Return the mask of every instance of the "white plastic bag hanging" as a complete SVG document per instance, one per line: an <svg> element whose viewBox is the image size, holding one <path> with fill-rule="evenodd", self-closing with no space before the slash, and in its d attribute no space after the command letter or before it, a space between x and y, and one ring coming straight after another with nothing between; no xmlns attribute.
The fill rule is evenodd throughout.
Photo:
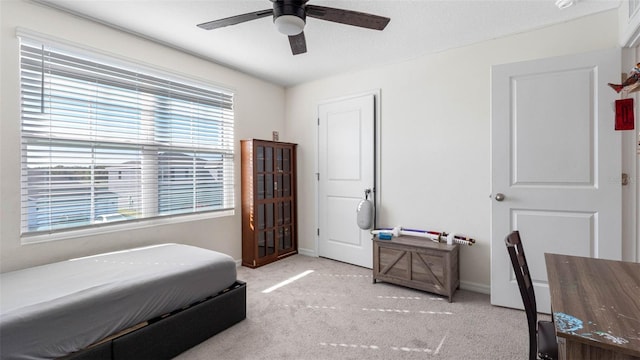
<svg viewBox="0 0 640 360"><path fill-rule="evenodd" d="M371 191L369 188L365 192L365 199L360 201L357 207L357 223L358 227L364 230L372 229L373 225L374 211L374 207L372 202L368 198L368 196Z"/></svg>

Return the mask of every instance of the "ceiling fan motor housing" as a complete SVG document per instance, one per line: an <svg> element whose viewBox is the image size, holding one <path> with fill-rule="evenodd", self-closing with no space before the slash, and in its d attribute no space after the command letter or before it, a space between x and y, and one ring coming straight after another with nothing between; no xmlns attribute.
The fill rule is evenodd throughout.
<svg viewBox="0 0 640 360"><path fill-rule="evenodd" d="M292 1L285 0L281 1L275 1L273 8L273 20L280 32L290 36L300 34L306 23L306 16L304 6L305 1Z"/></svg>
<svg viewBox="0 0 640 360"><path fill-rule="evenodd" d="M273 9L267 9L229 17L196 25L204 30L210 30L241 23L265 17L272 16L274 24L278 31L288 37L293 56L307 52L304 30L307 15L316 19L376 30L383 30L389 22L389 18L356 11L313 5L307 5L308 0L270 0L273 4Z"/></svg>

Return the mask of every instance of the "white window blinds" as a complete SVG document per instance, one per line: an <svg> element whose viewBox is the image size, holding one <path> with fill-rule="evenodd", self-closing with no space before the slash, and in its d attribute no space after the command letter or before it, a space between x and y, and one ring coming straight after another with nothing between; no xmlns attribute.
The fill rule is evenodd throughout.
<svg viewBox="0 0 640 360"><path fill-rule="evenodd" d="M21 174L22 207L21 205L22 234L55 231L120 221L233 209L234 204L233 187L233 157L234 133L233 94L227 91L204 86L142 69L137 65L123 65L121 60L89 55L84 51L21 36L20 52L22 169Z"/></svg>

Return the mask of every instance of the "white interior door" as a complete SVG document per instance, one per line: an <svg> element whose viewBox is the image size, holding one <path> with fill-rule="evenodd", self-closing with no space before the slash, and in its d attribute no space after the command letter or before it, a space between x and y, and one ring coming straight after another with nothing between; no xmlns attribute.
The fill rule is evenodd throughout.
<svg viewBox="0 0 640 360"><path fill-rule="evenodd" d="M360 200L364 198L365 189L374 189L375 169L375 96L370 94L319 105L318 112L319 123L318 140L318 169L319 173L318 190L318 224L318 252L321 256L365 267L372 268L372 243L369 231L361 230L357 225L356 209Z"/></svg>
<svg viewBox="0 0 640 360"><path fill-rule="evenodd" d="M544 252L550 252L600 258L621 259L621 154L620 133L615 131L613 105L617 94L605 85L620 78L620 50L610 50L599 52L494 66L492 70L492 162L491 303L497 305L522 309L522 302L504 243L505 236L512 230L520 231L535 289L538 311L548 313L550 308ZM500 202L498 193L505 195Z"/></svg>

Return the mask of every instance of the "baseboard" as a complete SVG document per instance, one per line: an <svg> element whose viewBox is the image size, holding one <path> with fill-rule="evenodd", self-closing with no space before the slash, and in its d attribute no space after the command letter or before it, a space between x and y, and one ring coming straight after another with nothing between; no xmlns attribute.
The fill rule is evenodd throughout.
<svg viewBox="0 0 640 360"><path fill-rule="evenodd" d="M480 284L471 282L461 281L460 284L460 288L466 290L484 294L490 295L490 286L484 284Z"/></svg>
<svg viewBox="0 0 640 360"><path fill-rule="evenodd" d="M318 257L314 250L299 248L298 251L299 254L312 257ZM236 267L241 267L242 265L242 259L234 259L235 263L236 263Z"/></svg>
<svg viewBox="0 0 640 360"><path fill-rule="evenodd" d="M490 286L488 285L476 283L472 282L460 281L460 288L466 290L484 294L490 295ZM299 248L297 252L301 255L313 257L319 257L314 249Z"/></svg>
<svg viewBox="0 0 640 360"><path fill-rule="evenodd" d="M299 254L312 257L318 257L315 250L311 249L299 248L298 251Z"/></svg>

